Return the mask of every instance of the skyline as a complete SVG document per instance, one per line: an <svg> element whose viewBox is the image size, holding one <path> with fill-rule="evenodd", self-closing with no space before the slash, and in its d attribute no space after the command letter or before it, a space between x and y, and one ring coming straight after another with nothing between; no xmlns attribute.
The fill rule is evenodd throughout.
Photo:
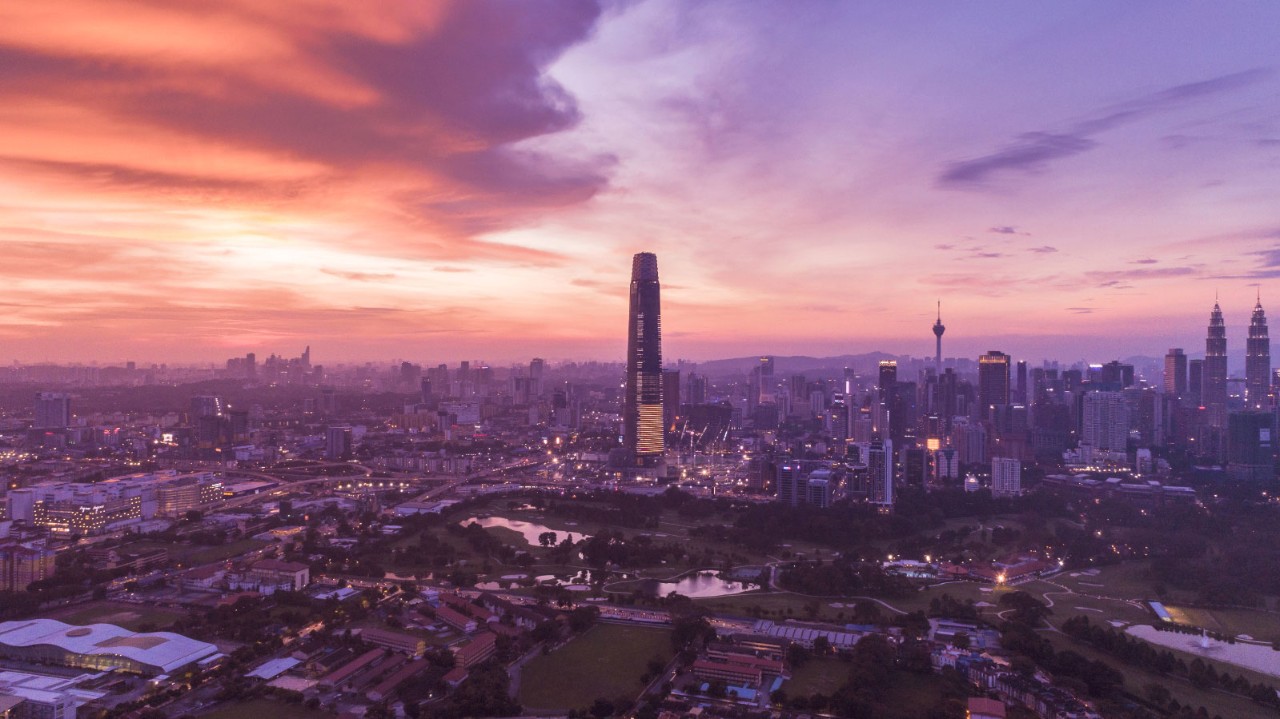
<svg viewBox="0 0 1280 719"><path fill-rule="evenodd" d="M7 260L0 272L10 290L0 333L3 360L215 362L245 352L290 354L306 343L334 362L423 357L482 358L497 365L530 358L622 360L628 257L647 250L663 260L666 357L694 361L759 354L820 356L877 351L932 357L936 301L942 299L946 357L975 357L992 348L1029 360L1161 356L1171 346L1199 356L1214 298L1223 307L1233 368L1241 356L1256 292L1280 302L1280 224L1272 201L1280 174L1280 96L1271 37L1280 8L1259 2L1223 8L1079 2L1032 10L1013 3L967 8L921 3L893 7L672 2L386 3L364 13L328 0L192 9L70 1L0 10L0 189L0 234Z"/></svg>

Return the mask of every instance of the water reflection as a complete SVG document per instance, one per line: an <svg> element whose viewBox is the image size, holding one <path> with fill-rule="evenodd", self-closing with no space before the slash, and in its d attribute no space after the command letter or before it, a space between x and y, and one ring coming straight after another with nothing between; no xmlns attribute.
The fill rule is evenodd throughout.
<svg viewBox="0 0 1280 719"><path fill-rule="evenodd" d="M464 527L474 522L485 528L500 527L520 533L527 543L534 546L539 546L539 536L548 532L555 534L555 543L558 544L568 538L575 542L590 538L590 535L579 532L559 530L554 530L544 525L526 521L509 519L504 517L471 517L459 523Z"/></svg>
<svg viewBox="0 0 1280 719"><path fill-rule="evenodd" d="M726 596L740 594L755 589L756 585L746 582L722 580L715 571L700 571L673 581L660 582L655 580L645 580L642 584L642 590L653 596L665 596L673 591L692 598L702 598Z"/></svg>

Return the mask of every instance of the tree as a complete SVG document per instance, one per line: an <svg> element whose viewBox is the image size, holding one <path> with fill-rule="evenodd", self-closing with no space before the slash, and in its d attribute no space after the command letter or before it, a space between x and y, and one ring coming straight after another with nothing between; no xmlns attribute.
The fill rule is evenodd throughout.
<svg viewBox="0 0 1280 719"><path fill-rule="evenodd" d="M553 547L556 544L557 536L555 532L543 532L538 536L539 544L545 548Z"/></svg>

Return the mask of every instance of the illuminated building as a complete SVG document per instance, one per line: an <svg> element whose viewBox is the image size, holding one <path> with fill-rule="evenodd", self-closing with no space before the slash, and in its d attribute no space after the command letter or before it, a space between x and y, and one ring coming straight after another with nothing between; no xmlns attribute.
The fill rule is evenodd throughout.
<svg viewBox="0 0 1280 719"><path fill-rule="evenodd" d="M16 543L0 544L0 591L25 591L30 583L52 577L55 570L55 552L51 551L42 543Z"/></svg>
<svg viewBox="0 0 1280 719"><path fill-rule="evenodd" d="M218 653L217 646L170 632L135 633L114 625L104 624L74 626L50 619L41 619L0 622L0 656L18 660L105 671L118 670L151 676L176 673Z"/></svg>
<svg viewBox="0 0 1280 719"><path fill-rule="evenodd" d="M90 484L67 482L28 488L32 495L32 522L60 535L90 535L114 530L158 516L177 516L194 509L202 509L223 501L225 496L222 481L211 473L182 475L169 471L150 474L129 475Z"/></svg>
<svg viewBox="0 0 1280 719"><path fill-rule="evenodd" d="M1251 409L1265 409L1269 404L1270 372L1270 348L1268 328L1264 311L1260 303L1260 296L1252 312L1246 344L1246 406Z"/></svg>
<svg viewBox="0 0 1280 719"><path fill-rule="evenodd" d="M870 503L888 507L893 505L894 501L893 489L894 471L894 463L893 444L891 440L872 441L867 454L868 478L868 499Z"/></svg>
<svg viewBox="0 0 1280 719"><path fill-rule="evenodd" d="M631 464L637 467L655 467L664 453L665 437L663 422L663 382L661 348L660 289L656 256L651 253L639 253L634 256L630 289L626 383L624 405L624 446Z"/></svg>
<svg viewBox="0 0 1280 719"><path fill-rule="evenodd" d="M893 360L879 361L878 370L878 395L873 417L874 429L882 438L890 438L891 434L892 413L894 412L897 380L897 362Z"/></svg>

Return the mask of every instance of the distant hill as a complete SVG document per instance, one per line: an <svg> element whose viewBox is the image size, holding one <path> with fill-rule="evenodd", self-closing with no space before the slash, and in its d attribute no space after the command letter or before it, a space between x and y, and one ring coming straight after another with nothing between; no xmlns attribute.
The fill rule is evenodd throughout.
<svg viewBox="0 0 1280 719"><path fill-rule="evenodd" d="M855 355L844 355L828 357L788 356L774 355L774 368L775 376L803 373L817 375L840 375L845 367L853 367L856 371L865 373L873 370L880 361L888 359L896 359L900 356L883 352L871 352ZM697 363L697 372L712 377L718 377L748 374L751 369L759 364L760 354L755 356L723 359Z"/></svg>

